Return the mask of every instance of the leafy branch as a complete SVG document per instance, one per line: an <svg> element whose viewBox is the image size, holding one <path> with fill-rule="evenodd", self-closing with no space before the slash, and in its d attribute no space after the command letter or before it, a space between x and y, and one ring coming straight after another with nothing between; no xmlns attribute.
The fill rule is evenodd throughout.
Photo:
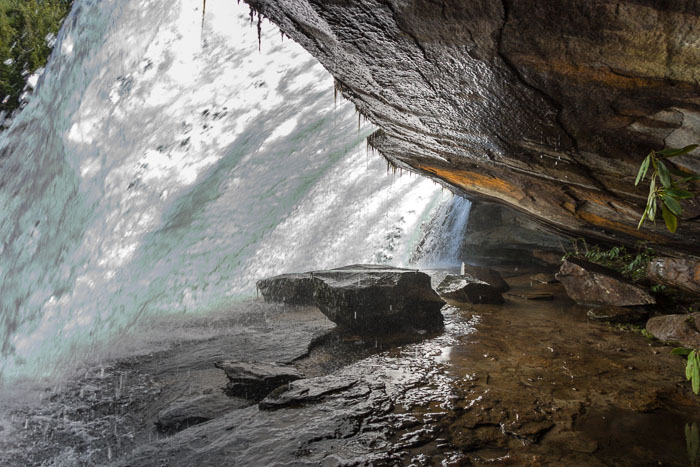
<svg viewBox="0 0 700 467"><path fill-rule="evenodd" d="M686 373L686 379L691 381L692 391L697 395L700 390L700 350L696 349L692 350L684 347L673 348L671 354L678 355L687 356Z"/></svg>
<svg viewBox="0 0 700 467"><path fill-rule="evenodd" d="M635 182L637 186L646 176L651 168L649 192L646 208L638 225L638 230L647 218L654 223L659 206L667 228L672 233L676 232L678 224L678 219L683 211L679 200L693 198L696 194L687 190L689 183L700 181L700 176L691 172L675 168L667 159L686 154L697 148L698 144L692 144L680 149L669 148L659 151L652 150L643 161L640 167Z"/></svg>

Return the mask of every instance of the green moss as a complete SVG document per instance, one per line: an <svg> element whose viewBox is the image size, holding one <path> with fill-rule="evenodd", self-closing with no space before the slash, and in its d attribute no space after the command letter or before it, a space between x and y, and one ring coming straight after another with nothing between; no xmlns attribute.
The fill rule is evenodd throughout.
<svg viewBox="0 0 700 467"><path fill-rule="evenodd" d="M20 106L20 97L25 87L27 78L37 70L45 65L51 51L51 46L47 40L48 35L57 35L63 20L70 11L72 0L0 0L0 112L12 112Z"/></svg>

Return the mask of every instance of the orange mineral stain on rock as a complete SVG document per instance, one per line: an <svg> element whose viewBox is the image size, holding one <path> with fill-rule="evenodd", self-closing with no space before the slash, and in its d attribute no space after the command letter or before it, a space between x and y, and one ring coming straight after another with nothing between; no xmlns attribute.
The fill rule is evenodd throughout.
<svg viewBox="0 0 700 467"><path fill-rule="evenodd" d="M618 222L587 212L579 210L575 213L577 217L593 225L613 231L622 232L634 237L658 243L667 243L668 239L664 236L646 231L639 230L634 226L629 225Z"/></svg>
<svg viewBox="0 0 700 467"><path fill-rule="evenodd" d="M498 178L469 171L459 170L449 170L418 164L417 169L427 172L453 185L464 189L470 191L512 202L519 202L527 196L521 189L506 181Z"/></svg>

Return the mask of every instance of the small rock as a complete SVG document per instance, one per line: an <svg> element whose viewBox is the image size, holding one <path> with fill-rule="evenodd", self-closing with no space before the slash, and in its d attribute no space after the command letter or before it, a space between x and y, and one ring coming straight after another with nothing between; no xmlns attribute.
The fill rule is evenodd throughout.
<svg viewBox="0 0 700 467"><path fill-rule="evenodd" d="M260 410L275 410L288 407L298 406L313 402L316 402L338 393L345 392L349 390L358 384L359 380L356 378L341 376L330 375L321 377L312 378L294 381L287 385L280 387L268 395L264 400L259 403ZM358 389L361 394L357 395L365 395L371 391L369 387L365 385L361 385Z"/></svg>
<svg viewBox="0 0 700 467"><path fill-rule="evenodd" d="M638 324L647 320L649 316L649 312L641 308L629 307L620 307L609 305L592 308L587 312L588 318L595 321L603 321L615 324Z"/></svg>
<svg viewBox="0 0 700 467"><path fill-rule="evenodd" d="M654 304L655 300L651 295L641 288L611 269L580 259L569 258L563 262L556 278L562 282L569 297L581 304L627 306Z"/></svg>
<svg viewBox="0 0 700 467"><path fill-rule="evenodd" d="M450 275L446 276L437 289L438 293L443 297L450 299L477 304L500 304L504 303L503 297L498 289L481 280L469 274L459 275Z"/></svg>
<svg viewBox="0 0 700 467"><path fill-rule="evenodd" d="M540 273L535 275L530 276L530 279L535 282L537 282L543 284L552 284L557 283L559 282L553 274Z"/></svg>
<svg viewBox="0 0 700 467"><path fill-rule="evenodd" d="M227 388L227 393L234 396L243 397L247 399L259 400L263 398L273 390L280 386L301 378L301 374L293 367L272 363L256 362L221 361L214 363L216 367L223 370L226 374L229 380Z"/></svg>
<svg viewBox="0 0 700 467"><path fill-rule="evenodd" d="M553 300L554 295L550 293L530 292L513 292L505 295L512 297L522 298L528 300Z"/></svg>
<svg viewBox="0 0 700 467"><path fill-rule="evenodd" d="M651 318L647 321L646 330L659 340L672 343L680 343L684 346L690 348L700 348L700 312L688 314L678 314L659 316Z"/></svg>

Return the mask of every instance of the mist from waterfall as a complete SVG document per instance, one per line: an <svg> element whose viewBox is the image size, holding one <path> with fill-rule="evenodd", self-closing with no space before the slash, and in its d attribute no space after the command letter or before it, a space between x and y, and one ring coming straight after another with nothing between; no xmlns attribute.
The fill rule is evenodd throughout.
<svg viewBox="0 0 700 467"><path fill-rule="evenodd" d="M426 178L387 175L383 159L366 151L365 139L374 129L361 123L351 103L334 99L333 81L326 71L298 45L282 38L276 27L264 21L260 41L246 6L227 0L208 0L203 19L200 2L152 0L76 0L31 102L0 137L0 336L2 340L0 379L52 374L57 362L78 359L87 352L99 353L105 342L134 329L151 316L219 311L255 294L254 280L272 274L369 262L408 266L428 224L458 202ZM466 221L463 215L454 226L459 231ZM429 235L450 233L450 228Z"/></svg>

